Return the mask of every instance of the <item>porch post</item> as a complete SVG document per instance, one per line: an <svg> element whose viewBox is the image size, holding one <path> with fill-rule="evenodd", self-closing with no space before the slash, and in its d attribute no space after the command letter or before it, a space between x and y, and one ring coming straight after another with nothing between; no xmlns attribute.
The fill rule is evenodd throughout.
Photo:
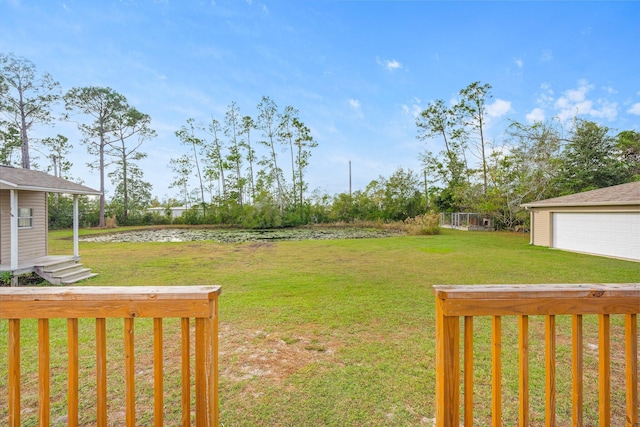
<svg viewBox="0 0 640 427"><path fill-rule="evenodd" d="M76 259L79 258L79 223L79 216L78 199L78 195L74 193L73 198L73 236L74 256Z"/></svg>
<svg viewBox="0 0 640 427"><path fill-rule="evenodd" d="M19 248L18 239L18 191L12 189L10 192L10 268L12 273L11 286L18 286L18 277L15 273L19 267L19 256L18 252Z"/></svg>
<svg viewBox="0 0 640 427"><path fill-rule="evenodd" d="M18 194L17 190L10 189L10 256L11 270L14 271L18 270L18 223Z"/></svg>

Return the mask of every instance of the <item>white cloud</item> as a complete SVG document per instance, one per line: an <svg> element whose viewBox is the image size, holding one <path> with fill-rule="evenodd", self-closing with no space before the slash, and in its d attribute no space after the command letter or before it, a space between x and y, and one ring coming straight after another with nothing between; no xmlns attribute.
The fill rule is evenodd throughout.
<svg viewBox="0 0 640 427"><path fill-rule="evenodd" d="M514 61L519 68L522 68L524 65L524 63L522 59L514 59Z"/></svg>
<svg viewBox="0 0 640 427"><path fill-rule="evenodd" d="M597 118L602 118L612 121L616 119L618 112L618 104L605 98L600 98L596 100L589 99L589 95L595 87L586 80L579 80L577 88L565 90L560 97L554 100L552 94L554 93L550 90L538 96L538 103L542 107L550 108L554 110L556 115L560 121L564 122L578 115L586 115ZM612 88L604 87L603 90L609 95L615 93ZM535 110L527 115L527 119L536 117Z"/></svg>
<svg viewBox="0 0 640 427"><path fill-rule="evenodd" d="M541 108L535 107L531 112L526 115L526 119L529 123L533 123L537 121L544 121L545 117L545 113L543 109Z"/></svg>
<svg viewBox="0 0 640 427"><path fill-rule="evenodd" d="M511 102L500 99L496 99L492 104L487 105L486 110L487 115L491 118L497 118L503 116L508 113L511 109Z"/></svg>
<svg viewBox="0 0 640 427"><path fill-rule="evenodd" d="M549 62L553 60L553 54L551 50L543 50L541 53L540 58L540 62Z"/></svg>
<svg viewBox="0 0 640 427"><path fill-rule="evenodd" d="M412 103L410 104L403 104L402 107L402 112L403 114L412 116L414 119L418 117L424 109L423 108L420 104L421 104L421 100L418 98L414 98Z"/></svg>
<svg viewBox="0 0 640 427"><path fill-rule="evenodd" d="M634 103L627 111L628 113L636 115L640 115L640 103Z"/></svg>
<svg viewBox="0 0 640 427"><path fill-rule="evenodd" d="M349 103L351 107L355 109L359 109L361 105L359 100L353 99L349 99Z"/></svg>
<svg viewBox="0 0 640 427"><path fill-rule="evenodd" d="M590 84L585 80L580 80L578 89L570 89L565 92L565 96L569 101L574 102L583 102L586 98L586 94L594 88L594 86Z"/></svg>
<svg viewBox="0 0 640 427"><path fill-rule="evenodd" d="M390 71L392 71L396 69L401 69L403 68L402 64L398 61L394 59L392 60L382 60L378 58L377 58L376 62L380 65L381 65L385 68Z"/></svg>
<svg viewBox="0 0 640 427"><path fill-rule="evenodd" d="M580 80L578 88L566 90L561 97L556 100L553 107L558 111L557 116L563 122L579 114L590 114L594 103L586 98L587 94L593 89L593 85L590 85L586 80Z"/></svg>
<svg viewBox="0 0 640 427"><path fill-rule="evenodd" d="M601 108L596 108L591 110L590 115L600 118L604 118L612 121L616 119L618 111L618 106L616 102L611 102L607 100L599 99L596 104Z"/></svg>

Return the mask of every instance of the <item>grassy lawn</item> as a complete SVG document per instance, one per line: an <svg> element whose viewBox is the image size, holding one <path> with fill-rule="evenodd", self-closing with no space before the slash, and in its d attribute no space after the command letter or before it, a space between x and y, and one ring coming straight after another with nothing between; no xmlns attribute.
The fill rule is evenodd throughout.
<svg viewBox="0 0 640 427"><path fill-rule="evenodd" d="M91 286L179 285L221 285L220 312L220 385L221 419L223 426L391 426L430 425L434 416L435 362L435 312L432 284L578 283L639 282L640 264L529 246L528 236L510 233L478 233L446 230L440 236L408 236L379 239L223 244L208 242L165 243L80 243L82 262L100 275L84 284ZM487 425L490 418L490 360L488 319L478 319L476 353L477 425ZM544 401L543 335L543 319L531 318L531 376L534 425L543 425ZM570 418L570 319L558 319L558 418L564 426ZM586 367L587 423L597 424L597 353L589 344L597 342L597 318L585 317ZM503 320L504 401L511 403L517 395L516 319ZM624 361L619 338L613 338L612 379L614 425L624 424ZM0 425L6 424L7 388L7 321L0 321ZM35 379L23 384L24 425L37 425L37 385ZM53 421L64 415L65 378L54 366L52 392L61 396L52 399ZM122 415L122 381L110 378L111 419L115 426ZM50 233L50 253L71 254L70 231ZM136 349L150 347L149 326L144 320L136 322ZM35 323L23 322L22 337L24 346L37 344ZM37 372L37 350L23 350L23 371ZM64 346L65 324L52 322L53 347ZM504 409L504 425L515 425L517 409ZM152 376L143 353L137 360L142 376ZM622 337L622 320L612 316L612 333ZM91 402L82 407L86 426L91 424ZM86 324L86 347L91 345L92 324ZM142 380L139 396L149 395L152 390ZM86 365L89 382L92 361L88 347ZM118 341L122 331L116 324L112 333ZM118 345L114 345L112 363L117 364ZM170 334L178 328L170 323L164 330ZM141 413L139 423L151 416ZM173 408L167 404L168 420Z"/></svg>

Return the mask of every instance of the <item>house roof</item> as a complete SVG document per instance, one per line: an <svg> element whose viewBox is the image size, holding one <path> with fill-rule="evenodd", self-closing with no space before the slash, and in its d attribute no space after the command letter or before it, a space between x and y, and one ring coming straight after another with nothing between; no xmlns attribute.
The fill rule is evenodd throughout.
<svg viewBox="0 0 640 427"><path fill-rule="evenodd" d="M0 165L0 189L8 189L28 191L42 191L56 193L87 195L101 195L100 191L60 178L56 177L40 171L26 169L16 168L8 166Z"/></svg>
<svg viewBox="0 0 640 427"><path fill-rule="evenodd" d="M527 208L565 206L591 206L614 205L640 205L640 182L633 182L589 191L529 203L521 205Z"/></svg>

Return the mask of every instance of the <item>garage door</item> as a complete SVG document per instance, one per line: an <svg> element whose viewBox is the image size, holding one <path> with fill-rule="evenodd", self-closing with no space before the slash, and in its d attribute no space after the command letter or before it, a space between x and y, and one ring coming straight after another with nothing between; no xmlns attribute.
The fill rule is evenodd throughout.
<svg viewBox="0 0 640 427"><path fill-rule="evenodd" d="M553 247L566 250L631 259L640 260L640 212L636 213L553 213Z"/></svg>

